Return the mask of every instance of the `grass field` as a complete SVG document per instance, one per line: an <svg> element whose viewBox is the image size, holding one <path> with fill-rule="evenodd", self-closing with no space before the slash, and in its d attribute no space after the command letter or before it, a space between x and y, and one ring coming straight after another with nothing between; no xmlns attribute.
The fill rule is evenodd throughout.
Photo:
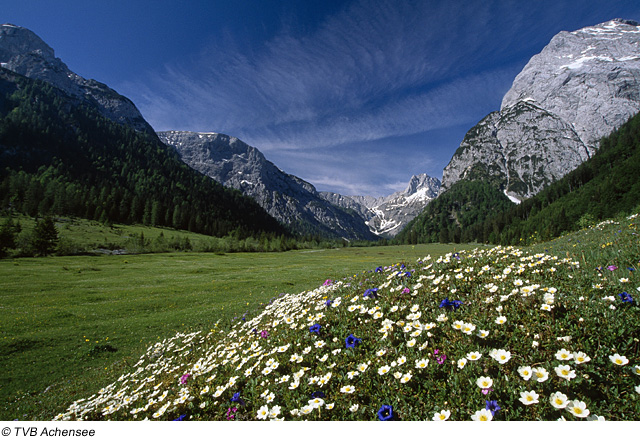
<svg viewBox="0 0 640 440"><path fill-rule="evenodd" d="M246 312L253 313L280 293L295 293L316 288L328 278L342 279L382 265L415 260L428 254L435 256L473 246L433 245L402 246L295 251L280 253L240 253L219 255L210 253L182 253L31 258L0 260L0 360L0 420L46 420L52 418L72 401L91 394L116 378L140 357L149 344L174 336L178 332L211 329L220 319L223 326ZM96 242L113 242L120 234L97 237ZM87 234L75 231L74 240L84 240ZM104 234L113 234L111 228L104 228Z"/></svg>

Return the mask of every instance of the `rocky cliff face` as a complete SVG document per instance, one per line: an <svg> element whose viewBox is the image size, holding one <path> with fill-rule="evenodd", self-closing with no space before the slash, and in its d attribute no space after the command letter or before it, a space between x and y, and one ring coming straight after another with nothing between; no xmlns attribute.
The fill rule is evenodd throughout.
<svg viewBox="0 0 640 440"><path fill-rule="evenodd" d="M540 54L533 57L514 81L511 88L503 99L500 111L490 114L469 131L443 173L443 191L460 179L488 179L494 182L514 201L519 201L536 193L549 183L560 178L591 156L597 150L599 140L611 132L640 110L640 23L617 19L605 23L571 32L562 32L556 35Z"/></svg>
<svg viewBox="0 0 640 440"><path fill-rule="evenodd" d="M25 28L9 24L2 24L0 28L0 67L7 69L30 78L45 81L83 102L96 107L105 117L124 125L128 125L139 131L153 133L153 129L149 126L133 103L127 98L119 94L105 85L94 80L88 80L72 72L60 59L55 57L54 50L50 47L33 32Z"/></svg>
<svg viewBox="0 0 640 440"><path fill-rule="evenodd" d="M265 158L261 152L236 138L216 133L200 133L176 131L158 132L159 137L165 144L174 147L186 164L226 186L237 189L256 200L269 214L301 233L320 234L331 237L352 240L375 238L359 215L352 211L341 208L330 203L321 197L313 185L295 176L285 173Z"/></svg>
<svg viewBox="0 0 640 440"><path fill-rule="evenodd" d="M365 220L370 230L376 235L387 238L393 237L399 233L405 225L419 214L430 201L437 197L440 190L440 181L425 174L412 177L406 189L392 194L388 196L376 198L368 196L345 196L333 193L320 193L323 197L332 203L358 212Z"/></svg>

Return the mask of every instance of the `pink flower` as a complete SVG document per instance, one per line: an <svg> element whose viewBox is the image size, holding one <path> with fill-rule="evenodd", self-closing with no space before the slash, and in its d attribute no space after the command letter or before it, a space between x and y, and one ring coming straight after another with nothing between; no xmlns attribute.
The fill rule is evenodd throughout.
<svg viewBox="0 0 640 440"><path fill-rule="evenodd" d="M410 293L410 289L405 287L402 292L406 294Z"/></svg>
<svg viewBox="0 0 640 440"><path fill-rule="evenodd" d="M485 388L481 390L482 394L485 395L489 394L489 393L494 390L491 388Z"/></svg>
<svg viewBox="0 0 640 440"><path fill-rule="evenodd" d="M260 332L260 336L263 338L267 338L269 334L266 330L264 330Z"/></svg>
<svg viewBox="0 0 640 440"><path fill-rule="evenodd" d="M333 284L333 281L331 279L327 279L323 284L323 286L329 286Z"/></svg>
<svg viewBox="0 0 640 440"><path fill-rule="evenodd" d="M617 266L613 265L611 265L607 267L608 270L613 271L617 269Z"/></svg>
<svg viewBox="0 0 640 440"><path fill-rule="evenodd" d="M192 375L188 374L184 374L180 379L180 383L184 385L187 382L188 378Z"/></svg>

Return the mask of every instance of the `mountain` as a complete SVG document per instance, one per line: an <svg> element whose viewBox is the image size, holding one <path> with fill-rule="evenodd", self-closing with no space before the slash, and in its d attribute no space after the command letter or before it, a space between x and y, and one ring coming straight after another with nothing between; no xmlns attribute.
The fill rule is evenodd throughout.
<svg viewBox="0 0 640 440"><path fill-rule="evenodd" d="M303 234L316 234L333 238L343 238L349 240L368 240L377 238L369 230L360 216L352 210L340 208L322 198L313 185L297 177L284 172L271 162L267 160L259 150L234 137L216 133L201 133L178 131L167 131L157 133L162 142L174 148L187 165L226 186L240 190L244 194L254 199L272 216Z"/></svg>
<svg viewBox="0 0 640 440"><path fill-rule="evenodd" d="M425 174L413 175L406 189L392 194L388 196L375 198L370 196L348 196L327 192L322 192L321 196L332 203L355 211L364 218L369 228L374 234L386 238L391 238L401 231L404 226L421 212L429 202L437 197L441 186L439 179L431 177Z"/></svg>
<svg viewBox="0 0 640 440"><path fill-rule="evenodd" d="M490 114L469 131L443 172L442 188L444 193L459 180L488 180L516 203L526 199L560 178L593 155L601 138L609 134L640 110L640 24L636 22L617 19L571 32L559 32L545 48L531 59L515 79L510 90L504 96L500 110Z"/></svg>
<svg viewBox="0 0 640 440"><path fill-rule="evenodd" d="M132 102L104 84L94 80L88 80L72 72L60 59L55 57L54 50L34 33L28 29L10 24L2 24L0 28L0 67L13 71L29 78L42 80L60 89L85 104L93 106L105 117L117 123L130 126L139 131L154 133L152 129Z"/></svg>
<svg viewBox="0 0 640 440"><path fill-rule="evenodd" d="M288 235L286 228L269 215L253 200L234 190L226 188L184 164L174 150L163 144L153 132L144 128L146 123L129 125L126 117L106 110L103 92L114 93L104 85L93 89L79 77L69 73L71 82L59 81L62 71L52 71L64 67L61 61L53 59L53 51L32 33L22 28L4 25L0 42L2 60L10 60L0 68L0 210L17 211L33 216L48 215L67 215L108 222L140 223L184 229L216 236L232 235L237 238L267 234L273 236ZM51 82L25 76L5 67L25 66L30 64L43 75L51 74ZM87 96L79 96L73 84L87 88ZM112 100L125 104L130 101L113 94ZM25 59L37 59L34 63L19 61ZM45 59L50 65L40 64Z"/></svg>

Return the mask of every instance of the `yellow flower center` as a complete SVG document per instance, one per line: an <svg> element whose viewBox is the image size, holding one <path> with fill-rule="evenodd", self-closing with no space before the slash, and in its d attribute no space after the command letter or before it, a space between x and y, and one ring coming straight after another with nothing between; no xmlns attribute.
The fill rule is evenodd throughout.
<svg viewBox="0 0 640 440"><path fill-rule="evenodd" d="M582 409L578 407L574 407L574 413L578 414L582 414Z"/></svg>

